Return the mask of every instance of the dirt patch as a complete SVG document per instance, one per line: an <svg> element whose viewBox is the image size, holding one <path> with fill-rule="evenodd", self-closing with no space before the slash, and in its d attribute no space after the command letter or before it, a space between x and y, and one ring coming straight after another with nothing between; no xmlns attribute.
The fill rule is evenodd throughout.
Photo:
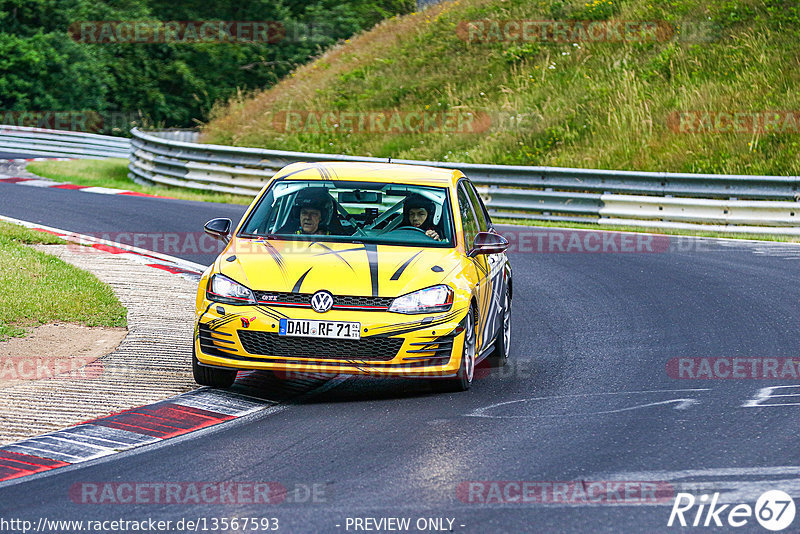
<svg viewBox="0 0 800 534"><path fill-rule="evenodd" d="M12 386L24 381L58 378L90 378L102 372L101 362L95 362L100 358L114 351L126 336L128 330L124 328L92 327L62 323L39 325L22 338L12 338L6 341L0 342L0 388Z"/></svg>

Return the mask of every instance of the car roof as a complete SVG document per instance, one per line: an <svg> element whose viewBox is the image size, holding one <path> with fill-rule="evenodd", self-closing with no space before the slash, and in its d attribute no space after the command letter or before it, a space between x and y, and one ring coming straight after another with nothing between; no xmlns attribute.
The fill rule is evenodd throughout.
<svg viewBox="0 0 800 534"><path fill-rule="evenodd" d="M356 162L298 162L285 167L274 176L283 179L287 178L303 180L344 180L426 185L446 186L456 183L463 175L459 170L417 165L386 163Z"/></svg>

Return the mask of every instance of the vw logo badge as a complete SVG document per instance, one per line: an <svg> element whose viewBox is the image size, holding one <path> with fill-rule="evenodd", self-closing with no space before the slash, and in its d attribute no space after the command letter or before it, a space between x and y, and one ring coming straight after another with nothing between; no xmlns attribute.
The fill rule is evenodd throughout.
<svg viewBox="0 0 800 534"><path fill-rule="evenodd" d="M324 291L319 291L314 294L311 299L311 305L314 310L319 313L324 313L328 311L332 308L333 304L333 297L331 293L323 290Z"/></svg>

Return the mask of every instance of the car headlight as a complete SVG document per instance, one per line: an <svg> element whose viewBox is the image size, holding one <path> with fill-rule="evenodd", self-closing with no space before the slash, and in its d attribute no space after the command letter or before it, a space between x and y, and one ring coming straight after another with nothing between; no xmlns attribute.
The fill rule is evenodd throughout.
<svg viewBox="0 0 800 534"><path fill-rule="evenodd" d="M387 311L392 312L410 314L433 313L447 311L452 307L454 293L453 289L446 285L438 285L410 293L396 298Z"/></svg>
<svg viewBox="0 0 800 534"><path fill-rule="evenodd" d="M221 274L214 274L208 285L207 292L207 298L212 301L236 305L237 304L256 304L256 300L252 291L243 285Z"/></svg>

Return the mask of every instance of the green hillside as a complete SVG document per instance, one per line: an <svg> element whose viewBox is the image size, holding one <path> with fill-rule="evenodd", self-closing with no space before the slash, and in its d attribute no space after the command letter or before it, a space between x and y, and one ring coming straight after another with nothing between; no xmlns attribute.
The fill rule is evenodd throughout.
<svg viewBox="0 0 800 534"><path fill-rule="evenodd" d="M800 175L800 3L796 0L595 0L591 3L554 0L457 0L410 15L389 19L373 29L329 50L314 62L300 68L269 90L245 95L217 107L204 130L205 142L293 150L429 160L661 171L793 175ZM583 28L607 28L606 37L584 37L575 23L563 22L569 29L515 39L509 21L571 21L581 21ZM428 112L432 127L420 134L416 119Z"/></svg>

